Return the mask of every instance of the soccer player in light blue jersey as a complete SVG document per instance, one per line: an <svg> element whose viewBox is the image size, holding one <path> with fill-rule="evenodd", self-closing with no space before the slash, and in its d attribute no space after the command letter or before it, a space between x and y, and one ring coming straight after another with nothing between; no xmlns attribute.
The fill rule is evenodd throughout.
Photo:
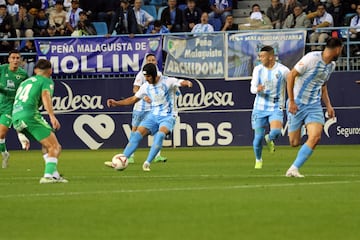
<svg viewBox="0 0 360 240"><path fill-rule="evenodd" d="M151 111L139 125L135 133L132 134L126 147L123 153L128 159L134 151L137 149L138 145L142 138L150 134L154 136L154 141L151 147L147 158L142 167L144 171L150 171L150 165L153 160L162 147L163 141L166 135L170 133L174 128L176 116L176 108L174 100L174 95L176 92L177 87L192 87L192 82L187 80L178 80L180 79L164 76L158 76L156 65L148 62L143 68L143 73L147 82L141 86L139 90L132 96L122 100L107 99L107 106L110 107L132 105L147 96L151 102Z"/></svg>
<svg viewBox="0 0 360 240"><path fill-rule="evenodd" d="M335 118L335 112L331 104L327 88L327 82L336 65L335 62L341 54L343 45L341 40L337 38L328 38L324 51L316 51L306 54L295 66L290 72L287 78L287 86L288 100L287 104L289 141L291 146L295 147L300 145L301 137L301 126L305 124L307 132L308 138L299 150L295 160L286 173L286 177L305 177L298 171L310 156L320 140L323 127L325 121L321 101L325 104L329 118Z"/></svg>
<svg viewBox="0 0 360 240"><path fill-rule="evenodd" d="M132 130L131 134L135 133L137 129L137 128L143 119L145 119L146 115L150 113L151 107L151 103L146 102L143 98L136 103L134 104L132 118ZM145 77L142 71L140 71L136 76L133 85L133 93L135 94L140 88L144 83L146 83ZM157 60L155 55L151 53L146 55L145 60L145 64L150 63L157 65ZM154 162L166 162L167 158L160 155L160 150L154 160ZM134 154L128 158L129 163L134 163ZM157 75L160 76L163 74L159 71L157 71Z"/></svg>
<svg viewBox="0 0 360 240"><path fill-rule="evenodd" d="M252 126L254 132L253 147L256 159L255 164L255 169L262 169L262 153L263 139L265 138L269 151L273 153L275 151L274 140L280 136L283 122L283 110L285 106L285 95L286 77L290 70L285 66L280 63L276 62L276 58L274 54L274 49L270 46L263 46L259 53L259 57L261 64L255 67L253 71L250 90L252 94L256 94L255 100L253 106L253 110L251 118ZM265 135L266 127L270 125L270 133Z"/></svg>

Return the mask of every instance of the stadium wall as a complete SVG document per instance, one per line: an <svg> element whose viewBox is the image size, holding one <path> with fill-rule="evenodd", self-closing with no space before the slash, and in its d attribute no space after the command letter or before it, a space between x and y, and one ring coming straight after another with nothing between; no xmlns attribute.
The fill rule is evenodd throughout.
<svg viewBox="0 0 360 240"><path fill-rule="evenodd" d="M130 131L131 115L132 107L112 108L107 108L106 103L107 98L120 99L131 95L133 79L128 77L123 79L103 79L59 80L55 81L55 89L53 104L62 127L56 134L64 149L83 149L122 148L126 146ZM182 89L182 95L177 99L179 114L174 132L170 138L164 142L164 146L173 147L206 146L251 146L253 135L250 122L251 111L254 97L249 91L250 84L249 80L237 81L227 81L222 80L194 80L194 87L190 89ZM337 119L327 119L322 137L321 144L360 144L360 84L356 84L356 80L360 80L360 73L337 72L332 75L328 85L330 96L337 115ZM14 130L10 130L7 140L8 149L19 149L20 145L16 137ZM281 145L288 145L286 120L278 143ZM142 148L152 144L152 137L142 141ZM39 148L38 144L31 143L34 148Z"/></svg>

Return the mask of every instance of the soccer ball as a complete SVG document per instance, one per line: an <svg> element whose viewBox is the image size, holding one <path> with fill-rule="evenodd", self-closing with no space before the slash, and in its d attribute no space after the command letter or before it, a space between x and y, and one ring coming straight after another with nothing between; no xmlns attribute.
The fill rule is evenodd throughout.
<svg viewBox="0 0 360 240"><path fill-rule="evenodd" d="M117 155L113 156L112 161L112 165L114 169L121 171L127 168L128 164L128 160L126 156L123 154L115 154Z"/></svg>

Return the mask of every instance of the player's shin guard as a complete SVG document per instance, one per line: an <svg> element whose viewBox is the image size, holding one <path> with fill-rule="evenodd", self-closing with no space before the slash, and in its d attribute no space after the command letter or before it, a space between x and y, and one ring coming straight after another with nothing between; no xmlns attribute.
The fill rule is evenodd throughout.
<svg viewBox="0 0 360 240"><path fill-rule="evenodd" d="M146 160L146 161L150 163L155 157L160 150L161 150L163 141L165 137L165 133L161 132L159 132L155 135L154 140L154 141L150 149L150 151Z"/></svg>
<svg viewBox="0 0 360 240"><path fill-rule="evenodd" d="M262 147L263 143L262 143L265 133L265 129L263 128L257 128L256 130L255 128L253 143L253 147L256 159L259 160L263 159L262 158Z"/></svg>
<svg viewBox="0 0 360 240"><path fill-rule="evenodd" d="M142 136L140 133L141 132L135 131L137 132L132 133L128 143L125 149L124 150L123 154L128 158L134 153L143 137Z"/></svg>
<svg viewBox="0 0 360 240"><path fill-rule="evenodd" d="M274 128L270 130L269 135L269 139L273 141L274 140L278 138L281 134L281 129L279 128Z"/></svg>
<svg viewBox="0 0 360 240"><path fill-rule="evenodd" d="M313 151L310 147L305 144L304 143L298 152L297 156L293 164L294 167L300 168L306 161L311 155L313 152Z"/></svg>

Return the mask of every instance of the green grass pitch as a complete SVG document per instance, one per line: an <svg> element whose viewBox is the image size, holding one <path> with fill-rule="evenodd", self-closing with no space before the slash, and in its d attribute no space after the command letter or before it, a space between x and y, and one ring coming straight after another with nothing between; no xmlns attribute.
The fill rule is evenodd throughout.
<svg viewBox="0 0 360 240"><path fill-rule="evenodd" d="M62 239L162 239L166 240L209 239L272 239L276 240L287 239L328 239L360 239L360 145L346 146L323 146L319 145L301 171L306 177L302 179L288 178L283 176L294 159L298 149L280 145L274 154L269 154L264 146L264 169L254 170L254 155L251 147L197 148L164 148L161 153L169 159L167 163L152 163L150 172L143 172L141 167L149 149L139 149L136 153L135 164L131 164L125 171L120 172L106 167L103 162L109 159L120 150L63 150L59 163L59 169L69 180L69 184L38 184L43 171L43 161L40 151L11 151L10 168L0 170L0 239L37 239Z"/></svg>

